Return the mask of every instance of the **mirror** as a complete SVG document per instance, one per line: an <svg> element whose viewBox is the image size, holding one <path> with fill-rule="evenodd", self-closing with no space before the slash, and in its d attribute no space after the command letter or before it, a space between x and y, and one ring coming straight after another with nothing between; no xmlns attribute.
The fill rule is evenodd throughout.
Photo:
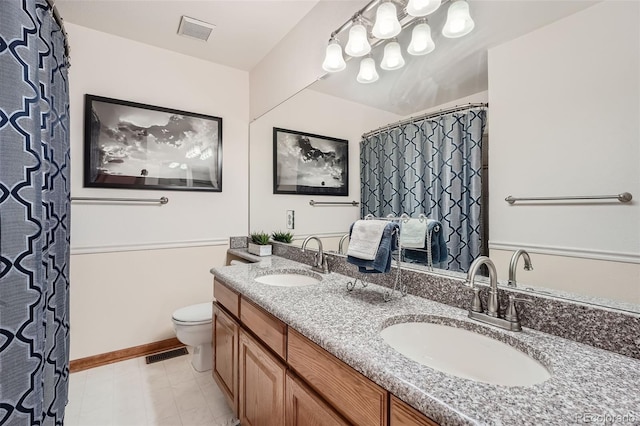
<svg viewBox="0 0 640 426"><path fill-rule="evenodd" d="M347 71L317 82L250 124L250 230L285 230L287 210L293 210L298 245L306 235L319 235L326 249L337 250L337 243L361 210L348 204L310 207L309 200L348 202L359 199L359 142L363 133L411 116L469 102L489 102L487 132L491 140L488 157L489 254L496 264L501 282L506 283L510 257L517 248L528 249L535 270L524 271L522 258L517 268L517 287L640 313L640 175L638 170L640 130L640 45L639 4L632 2L556 2L565 9L536 26L508 23L525 28L521 34L511 33L499 43L494 40L479 54L454 50L462 56L453 58L445 52L435 60L441 68L425 74L426 65L415 59L400 73L404 81L417 81L414 85L399 83L399 78L379 86L354 84L348 75L355 64L349 61ZM272 149L271 128L280 127L349 140L349 194L346 198L272 194ZM481 19L488 10L504 21L506 12L490 9L519 3L531 8L524 16L540 17L551 4L547 2L490 2L473 2L478 34L485 42L492 27ZM630 203L620 203L614 200L506 203L504 197L606 195L629 192L635 197ZM460 63L477 77L464 78L456 66ZM445 79L450 73L454 81Z"/></svg>

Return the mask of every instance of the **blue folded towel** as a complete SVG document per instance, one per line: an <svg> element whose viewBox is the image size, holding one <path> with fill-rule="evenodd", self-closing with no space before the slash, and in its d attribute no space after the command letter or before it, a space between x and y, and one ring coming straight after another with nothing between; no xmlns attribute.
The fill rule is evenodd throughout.
<svg viewBox="0 0 640 426"><path fill-rule="evenodd" d="M397 223L390 222L385 225L379 247L374 260L365 260L351 256L347 256L347 262L356 265L361 273L387 273L390 271L392 260L392 252L398 248L398 238L397 238L399 227ZM350 235L353 228L353 223L350 229Z"/></svg>
<svg viewBox="0 0 640 426"><path fill-rule="evenodd" d="M444 236L443 227L439 221L429 221L428 227L428 231L431 235L431 250L433 266L436 267L446 267L446 262L448 259L448 250ZM428 264L427 253L425 250L416 250L406 249L404 252L404 260L410 262ZM444 265L439 264L444 262Z"/></svg>

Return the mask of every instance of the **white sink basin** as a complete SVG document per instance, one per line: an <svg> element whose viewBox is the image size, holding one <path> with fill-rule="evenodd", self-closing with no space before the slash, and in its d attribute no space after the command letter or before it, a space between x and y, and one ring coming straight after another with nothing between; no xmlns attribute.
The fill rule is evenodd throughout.
<svg viewBox="0 0 640 426"><path fill-rule="evenodd" d="M277 273L265 275L255 278L257 282L273 286L290 287L306 286L316 284L321 281L321 278L315 274L311 275L298 273L288 272L286 273Z"/></svg>
<svg viewBox="0 0 640 426"><path fill-rule="evenodd" d="M422 322L407 322L389 326L381 331L382 339L398 352L415 361L432 368L458 377L491 384L509 386L531 386L545 381L551 377L550 373L540 362L508 344L468 330L445 325Z"/></svg>

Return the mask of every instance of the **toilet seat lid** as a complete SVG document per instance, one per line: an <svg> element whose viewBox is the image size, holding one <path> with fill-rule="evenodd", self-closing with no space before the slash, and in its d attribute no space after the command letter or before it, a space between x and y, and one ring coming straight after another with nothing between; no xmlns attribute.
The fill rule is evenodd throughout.
<svg viewBox="0 0 640 426"><path fill-rule="evenodd" d="M187 306L179 309L174 312L172 316L174 320L185 323L197 323L207 322L212 320L212 302L208 302L204 303Z"/></svg>

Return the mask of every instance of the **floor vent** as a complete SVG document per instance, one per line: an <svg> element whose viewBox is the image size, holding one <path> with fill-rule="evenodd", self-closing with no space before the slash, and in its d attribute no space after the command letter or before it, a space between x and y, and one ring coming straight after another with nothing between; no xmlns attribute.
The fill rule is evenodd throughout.
<svg viewBox="0 0 640 426"><path fill-rule="evenodd" d="M146 359L146 363L149 364L158 362L188 354L188 350L184 347L172 350L147 356Z"/></svg>

